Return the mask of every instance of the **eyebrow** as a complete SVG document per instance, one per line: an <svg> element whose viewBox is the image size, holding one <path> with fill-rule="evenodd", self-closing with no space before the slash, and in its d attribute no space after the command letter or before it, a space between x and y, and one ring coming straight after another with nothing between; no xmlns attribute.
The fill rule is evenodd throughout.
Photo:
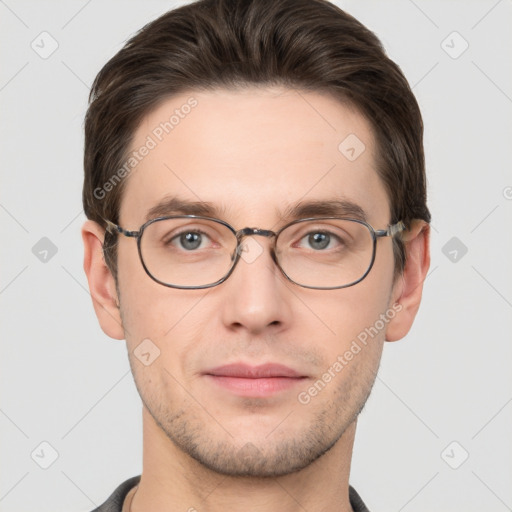
<svg viewBox="0 0 512 512"><path fill-rule="evenodd" d="M359 205L350 200L334 198L332 199L301 201L291 205L287 205L283 211L276 207L276 213L283 221L290 221L304 218L326 216L354 218L358 220L367 221L367 215L364 209ZM202 201L192 201L183 199L176 196L166 196L158 203L149 209L146 215L145 222L158 217L162 217L172 215L193 215L223 219L227 210L225 206L218 206L210 202Z"/></svg>
<svg viewBox="0 0 512 512"><path fill-rule="evenodd" d="M223 216L225 212L225 208L218 207L212 203L203 201L190 201L174 196L166 196L161 201L147 211L145 222L155 218L171 215L193 215L219 218Z"/></svg>
<svg viewBox="0 0 512 512"><path fill-rule="evenodd" d="M301 218L315 217L322 216L326 216L354 218L358 220L367 221L367 215L364 209L359 205L347 199L327 199L323 200L301 201L294 205L288 205L281 216L286 220L295 220Z"/></svg>

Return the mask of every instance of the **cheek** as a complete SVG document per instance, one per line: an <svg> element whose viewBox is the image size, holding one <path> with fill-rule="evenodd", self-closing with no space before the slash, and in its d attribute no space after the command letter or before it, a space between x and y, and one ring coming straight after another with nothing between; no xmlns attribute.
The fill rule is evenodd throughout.
<svg viewBox="0 0 512 512"><path fill-rule="evenodd" d="M205 323L208 316L200 313L205 309L203 299L208 294L209 290L182 290L166 287L154 281L145 271L140 260L135 240L121 240L118 249L118 273L121 313L125 336L130 353L136 351L141 344L150 340L160 352L158 361L171 371L171 366L175 367L182 358L186 358L193 342L198 340L201 332L205 330Z"/></svg>
<svg viewBox="0 0 512 512"><path fill-rule="evenodd" d="M163 286L153 281L142 268L142 274L134 268L130 278L124 279L120 276L120 295L121 315L129 352L136 355L147 345L149 352L156 351L159 355L150 373L163 366L174 375L179 370L179 366L186 364L191 354L193 354L202 333L208 332L208 316L204 310L204 300L208 290L180 290ZM128 265L124 268L129 269Z"/></svg>
<svg viewBox="0 0 512 512"><path fill-rule="evenodd" d="M392 290L392 275L393 263L392 258L381 258L380 262L376 263L366 278L359 283L351 287L332 292L333 296L317 297L308 303L328 328L325 331L330 339L328 352L330 359L348 350L358 351L357 346L375 351L376 358L381 351L387 325L396 312L389 303Z"/></svg>
<svg viewBox="0 0 512 512"><path fill-rule="evenodd" d="M121 289L121 304L123 315L123 324L127 332L127 340L133 342L141 338L149 338L160 344L176 346L180 339L185 339L202 327L194 311L201 298L196 291L183 291L164 287L158 284L135 286L135 279L129 286Z"/></svg>
<svg viewBox="0 0 512 512"><path fill-rule="evenodd" d="M121 310L127 341L133 345L146 338L154 340L159 340L165 332L171 328L174 317L178 312L174 306L177 291L163 286L153 281L145 271L140 260L135 240L128 239L121 242L118 249L118 274Z"/></svg>

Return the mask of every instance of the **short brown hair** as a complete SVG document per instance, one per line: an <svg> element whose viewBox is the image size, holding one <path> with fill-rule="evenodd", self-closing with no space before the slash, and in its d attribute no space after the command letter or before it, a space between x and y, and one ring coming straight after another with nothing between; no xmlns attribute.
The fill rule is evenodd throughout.
<svg viewBox="0 0 512 512"><path fill-rule="evenodd" d="M430 213L426 204L426 183L423 144L423 124L418 104L400 68L388 58L378 38L354 18L326 0L200 0L170 11L143 27L100 71L93 83L85 123L83 207L86 216L105 227L104 218L117 223L125 179L109 187L108 195L102 187L113 180L127 158L133 136L142 119L162 101L184 91L242 87L250 85L277 85L310 91L327 92L339 100L354 105L371 123L377 144L377 171L386 189L391 205L391 223L402 220L408 228L413 218L430 222ZM106 232L104 250L106 262L116 278L116 235ZM394 237L395 274L401 273L405 264L405 249L399 237Z"/></svg>

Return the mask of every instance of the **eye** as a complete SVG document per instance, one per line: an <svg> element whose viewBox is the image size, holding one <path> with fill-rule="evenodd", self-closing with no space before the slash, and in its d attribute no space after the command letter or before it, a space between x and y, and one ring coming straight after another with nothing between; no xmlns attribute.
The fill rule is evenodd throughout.
<svg viewBox="0 0 512 512"><path fill-rule="evenodd" d="M329 234L325 233L315 233L308 235L308 242L310 246L316 249L324 249L329 246L331 238Z"/></svg>
<svg viewBox="0 0 512 512"><path fill-rule="evenodd" d="M187 251L193 251L200 248L204 248L203 246L203 242L206 244L210 237L203 231L199 230L187 230L180 233L176 234L166 242L166 245L171 245L183 249Z"/></svg>
<svg viewBox="0 0 512 512"><path fill-rule="evenodd" d="M311 248L315 250L321 251L325 249L331 248L338 247L343 245L343 240L339 236L327 231L313 231L309 233L302 237L298 244L299 248L306 244L306 248Z"/></svg>

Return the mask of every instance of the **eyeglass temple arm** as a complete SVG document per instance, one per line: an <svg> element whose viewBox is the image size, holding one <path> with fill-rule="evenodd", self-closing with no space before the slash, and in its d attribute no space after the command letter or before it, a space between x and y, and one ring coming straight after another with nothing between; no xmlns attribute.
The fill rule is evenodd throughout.
<svg viewBox="0 0 512 512"><path fill-rule="evenodd" d="M389 236L392 237L406 229L406 227L402 220L388 227L387 229L383 230L376 230L375 233L376 237L385 237Z"/></svg>
<svg viewBox="0 0 512 512"><path fill-rule="evenodd" d="M140 232L138 231L129 231L124 229L118 225L106 219L103 219L107 225L107 230L109 230L112 234L112 232L116 232L124 235L128 237L133 237L135 238L139 236Z"/></svg>

